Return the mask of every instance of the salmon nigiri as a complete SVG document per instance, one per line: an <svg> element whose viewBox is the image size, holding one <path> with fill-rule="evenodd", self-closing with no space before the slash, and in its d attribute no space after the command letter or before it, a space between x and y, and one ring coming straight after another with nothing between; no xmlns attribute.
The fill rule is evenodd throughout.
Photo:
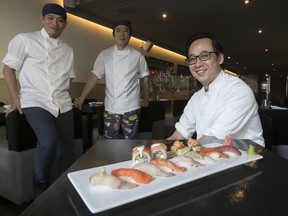
<svg viewBox="0 0 288 216"><path fill-rule="evenodd" d="M146 184L150 183L153 179L154 178L150 175L140 170L135 169L131 168L121 168L113 170L111 172L112 175L117 177L126 182L129 182L139 184Z"/></svg>
<svg viewBox="0 0 288 216"><path fill-rule="evenodd" d="M178 172L186 172L187 170L188 169L184 167L180 167L178 166L174 163L173 162L166 159L161 158L155 159L149 162L159 167L165 171L169 172L173 171Z"/></svg>

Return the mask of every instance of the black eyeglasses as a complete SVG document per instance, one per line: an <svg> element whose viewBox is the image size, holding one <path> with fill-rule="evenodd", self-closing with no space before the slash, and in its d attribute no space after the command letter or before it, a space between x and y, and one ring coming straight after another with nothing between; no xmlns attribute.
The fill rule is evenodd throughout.
<svg viewBox="0 0 288 216"><path fill-rule="evenodd" d="M214 53L216 54L216 52L210 52L205 51L201 52L198 56L192 55L190 55L187 59L186 57L186 62L190 65L195 64L197 62L197 58L198 58L202 61L205 61L210 59L211 58L211 54Z"/></svg>

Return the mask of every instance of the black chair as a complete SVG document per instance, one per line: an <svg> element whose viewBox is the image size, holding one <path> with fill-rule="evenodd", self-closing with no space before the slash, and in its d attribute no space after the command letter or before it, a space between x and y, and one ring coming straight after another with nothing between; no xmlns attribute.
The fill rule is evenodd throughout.
<svg viewBox="0 0 288 216"><path fill-rule="evenodd" d="M37 144L37 138L34 132L29 123L28 123L24 114L20 114L18 111L14 111L9 113L9 114L6 118L6 135L8 142L8 146L9 150L13 150L19 152L32 148L35 148Z"/></svg>
<svg viewBox="0 0 288 216"><path fill-rule="evenodd" d="M259 115L261 122L263 130L263 135L265 142L265 148L272 150L273 138L273 122L272 118L265 114L266 113L259 112Z"/></svg>
<svg viewBox="0 0 288 216"><path fill-rule="evenodd" d="M150 101L148 107L141 107L141 111L139 119L139 125L138 132L152 132L153 126L153 122L161 120L165 120L165 104L160 102L154 101Z"/></svg>
<svg viewBox="0 0 288 216"><path fill-rule="evenodd" d="M174 100L173 103L173 116L181 116L185 107L188 102L188 99L177 99L179 100Z"/></svg>

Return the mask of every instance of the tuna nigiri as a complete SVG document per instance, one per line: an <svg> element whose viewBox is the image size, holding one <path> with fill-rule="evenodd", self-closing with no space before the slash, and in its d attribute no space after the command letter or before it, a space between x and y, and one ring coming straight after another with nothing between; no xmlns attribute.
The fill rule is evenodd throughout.
<svg viewBox="0 0 288 216"><path fill-rule="evenodd" d="M178 166L174 163L166 159L161 158L155 159L149 162L159 167L165 171L168 172L173 172L171 171L180 172L186 172L187 170L188 169L184 167L180 167Z"/></svg>
<svg viewBox="0 0 288 216"><path fill-rule="evenodd" d="M131 168L121 168L113 170L111 172L112 175L117 177L126 182L129 182L139 184L146 184L150 183L153 179L153 177L147 173L143 172L143 171Z"/></svg>

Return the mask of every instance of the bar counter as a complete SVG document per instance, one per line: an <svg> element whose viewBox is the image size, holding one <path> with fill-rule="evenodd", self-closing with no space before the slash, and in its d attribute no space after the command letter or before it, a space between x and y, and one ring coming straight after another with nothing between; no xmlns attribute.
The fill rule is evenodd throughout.
<svg viewBox="0 0 288 216"><path fill-rule="evenodd" d="M115 215L119 216L123 215L146 215L195 215L199 216L216 215L226 216L261 215L288 215L288 206L286 197L288 193L288 161L269 150L257 145L256 152L264 157L262 159L225 170L165 191L121 206L95 214L94 215ZM159 140L99 140L37 199L21 213L22 216L44 215L93 215L89 210L69 180L67 174L74 171L125 161L131 159L131 149L137 145L144 145L148 147L153 143L162 142ZM247 140L234 140L234 146L246 151L252 142ZM165 143L169 145L168 140L162 140ZM95 197L95 199L101 199L101 197ZM223 139L218 141L223 143Z"/></svg>

